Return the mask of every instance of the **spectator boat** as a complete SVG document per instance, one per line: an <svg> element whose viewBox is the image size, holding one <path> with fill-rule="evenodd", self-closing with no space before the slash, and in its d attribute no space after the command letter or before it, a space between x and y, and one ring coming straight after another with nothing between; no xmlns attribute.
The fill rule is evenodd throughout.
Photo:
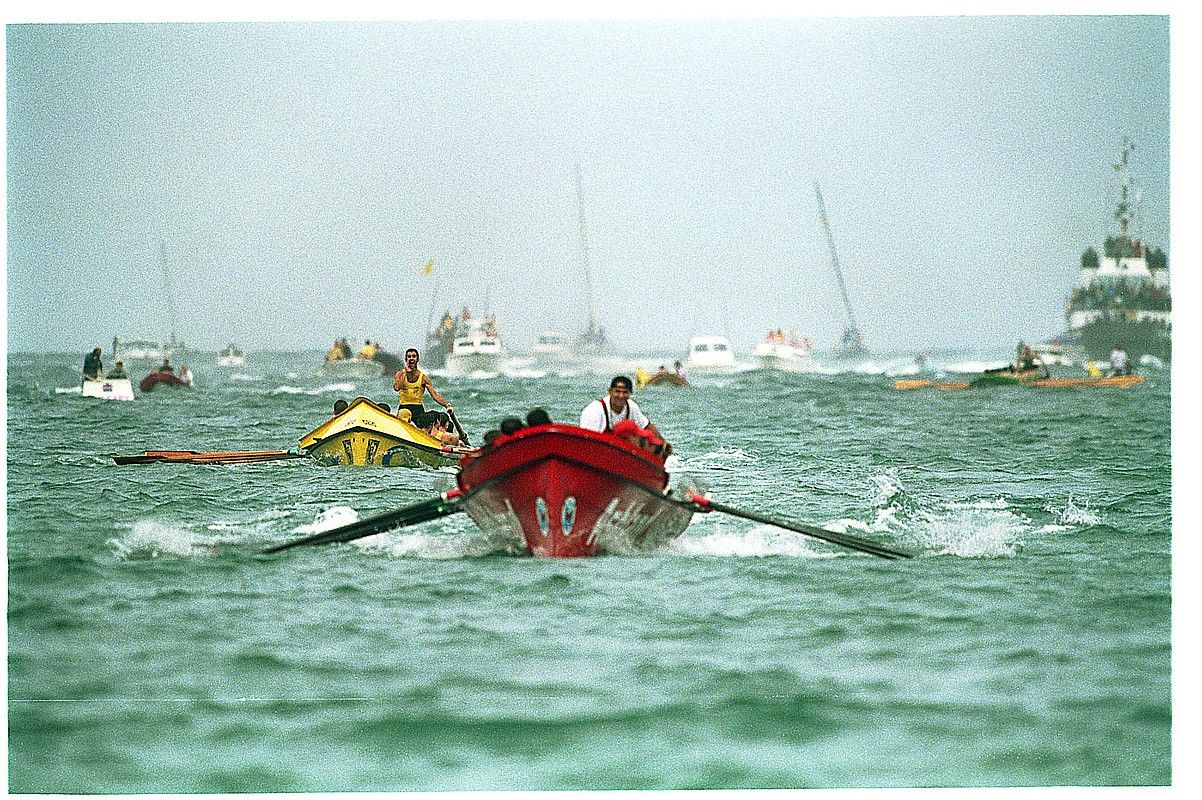
<svg viewBox="0 0 1202 800"><path fill-rule="evenodd" d="M478 372L496 373L501 371L507 359L507 351L500 336L496 332L495 321L491 319L487 320L468 320L466 333L454 340L452 349L446 360L446 368L449 372L462 375Z"/></svg>
<svg viewBox="0 0 1202 800"><path fill-rule="evenodd" d="M778 329L767 333L763 341L757 344L753 350L753 356L761 368L794 371L809 369L813 368L812 345L809 337L799 337L787 330Z"/></svg>
<svg viewBox="0 0 1202 800"><path fill-rule="evenodd" d="M685 366L691 371L717 373L732 373L736 371L736 366L734 352L728 339L722 336L709 335L695 337L689 340Z"/></svg>
<svg viewBox="0 0 1202 800"><path fill-rule="evenodd" d="M231 342L228 346L219 352L217 360L218 365L224 367L244 367L246 364L245 352L235 344Z"/></svg>

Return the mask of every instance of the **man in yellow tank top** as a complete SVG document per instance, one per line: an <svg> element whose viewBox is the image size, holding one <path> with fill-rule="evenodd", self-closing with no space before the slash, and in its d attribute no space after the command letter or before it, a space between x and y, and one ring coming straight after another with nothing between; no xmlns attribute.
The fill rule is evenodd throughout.
<svg viewBox="0 0 1202 800"><path fill-rule="evenodd" d="M404 353L405 369L395 373L393 389L398 392L398 414L403 409L408 410L414 419L425 412L422 401L424 393L428 391L431 397L446 409L448 414L453 413L453 408L448 402L435 388L426 374L418 369L419 353L415 348L409 348Z"/></svg>

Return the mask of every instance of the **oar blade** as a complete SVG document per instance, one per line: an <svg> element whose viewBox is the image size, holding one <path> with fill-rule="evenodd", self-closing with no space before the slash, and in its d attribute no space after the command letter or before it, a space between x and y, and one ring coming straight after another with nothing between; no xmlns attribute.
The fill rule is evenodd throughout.
<svg viewBox="0 0 1202 800"><path fill-rule="evenodd" d="M458 489L404 508L367 518L345 526L317 533L263 550L262 554L272 554L299 546L312 546L346 542L372 535L417 524L455 513L461 510L458 498Z"/></svg>

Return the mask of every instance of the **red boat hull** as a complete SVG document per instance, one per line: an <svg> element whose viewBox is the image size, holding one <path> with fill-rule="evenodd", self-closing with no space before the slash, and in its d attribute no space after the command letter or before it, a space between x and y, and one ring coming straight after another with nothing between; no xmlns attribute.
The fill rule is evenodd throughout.
<svg viewBox="0 0 1202 800"><path fill-rule="evenodd" d="M149 374L140 382L139 388L143 393L151 391L161 386L178 386L190 389L191 385L172 372L162 371L158 371Z"/></svg>
<svg viewBox="0 0 1202 800"><path fill-rule="evenodd" d="M537 556L560 557L592 556L600 552L628 553L651 549L685 531L693 512L663 498L668 479L662 459L613 436L568 425L552 424L527 428L495 440L492 446L461 461L458 482L466 512L481 529Z"/></svg>

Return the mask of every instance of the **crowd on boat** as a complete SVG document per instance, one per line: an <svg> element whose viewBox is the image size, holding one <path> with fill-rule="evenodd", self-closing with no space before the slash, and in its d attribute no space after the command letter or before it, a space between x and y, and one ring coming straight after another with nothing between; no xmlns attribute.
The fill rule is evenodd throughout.
<svg viewBox="0 0 1202 800"><path fill-rule="evenodd" d="M129 380L130 376L126 370L123 359L116 361L114 368L105 373L102 361L102 349L97 347L85 356L82 372L82 381L102 381ZM167 382L190 387L194 385L194 376L188 364L184 362L177 374L168 357L163 359L161 365L146 376L141 383L142 390L147 391L158 382Z"/></svg>

